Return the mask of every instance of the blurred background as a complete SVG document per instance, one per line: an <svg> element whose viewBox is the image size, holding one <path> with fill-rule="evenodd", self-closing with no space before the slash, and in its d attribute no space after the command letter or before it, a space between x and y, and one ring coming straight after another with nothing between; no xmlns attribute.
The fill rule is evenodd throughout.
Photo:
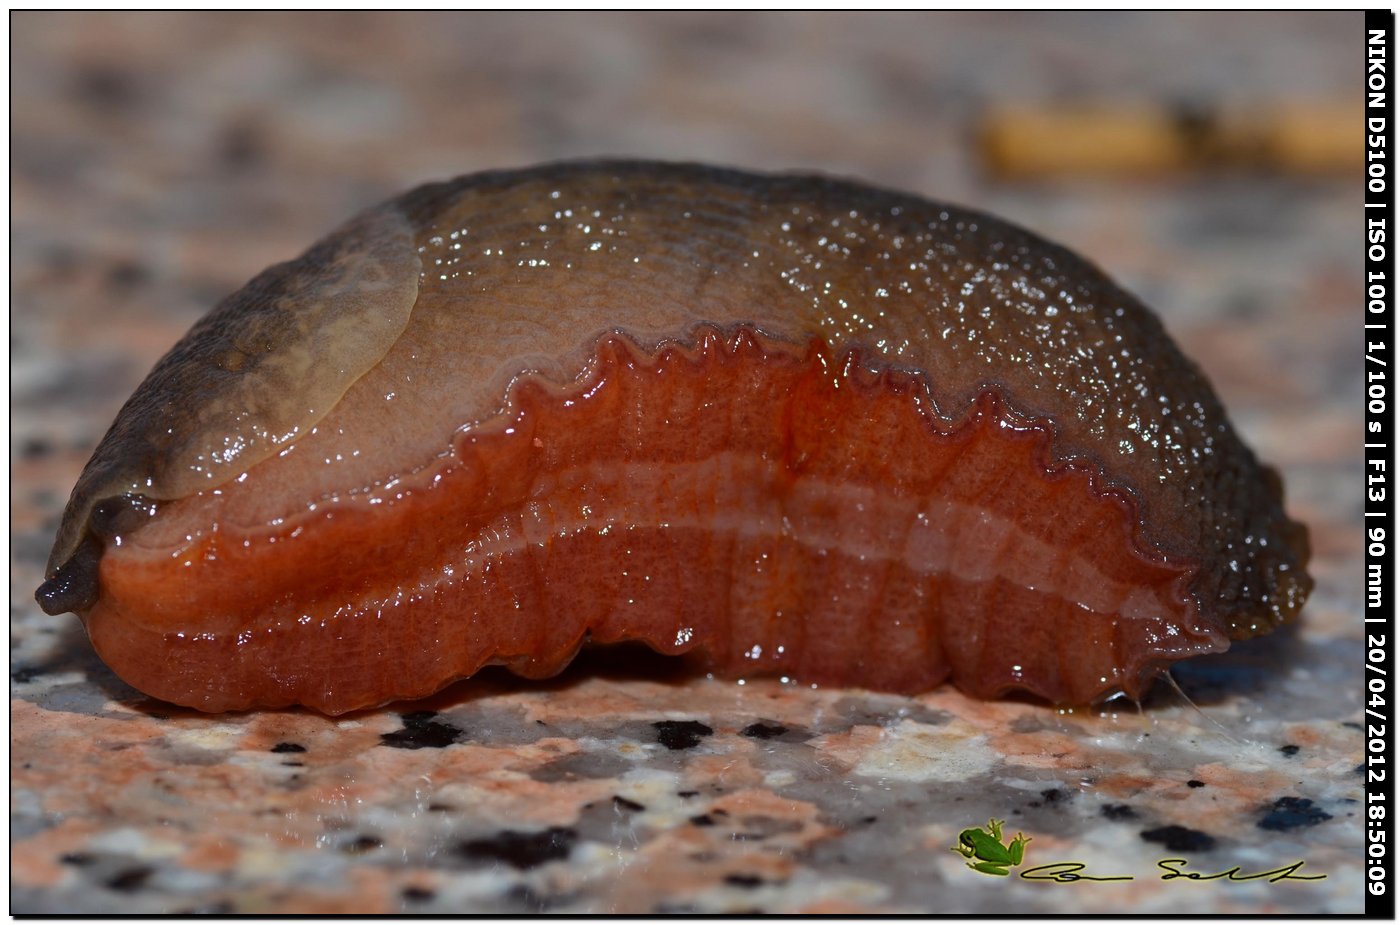
<svg viewBox="0 0 1400 925"><path fill-rule="evenodd" d="M12 703L40 705L28 727L16 721L15 761L42 769L53 735L93 742L79 718L141 700L97 664L79 633L39 614L32 599L67 491L114 413L151 365L202 312L268 265L291 257L358 210L419 183L479 170L598 155L694 160L765 170L803 170L842 175L992 212L1081 252L1156 309L1175 338L1205 369L1249 444L1283 471L1291 512L1310 526L1318 588L1291 643L1262 642L1230 663L1262 691L1256 715L1291 719L1317 743L1352 734L1309 722L1351 717L1357 695L1328 680L1351 677L1360 660L1360 393L1362 13L1247 13L631 14L611 13L233 14L11 13L12 660ZM57 821L103 818L59 777L16 784L16 888L31 910L102 909L53 858L84 842ZM1140 907L1174 911L1263 910L1285 894L1200 890ZM291 868L242 866L210 859L231 892L207 911L250 909L244 899ZM918 870L851 909L928 906L939 881ZM1349 743L1304 773L1313 797L1351 792ZM1356 911L1320 888L1288 900L1287 911ZM127 911L174 909L125 888L120 869L104 902L126 895ZM321 828L288 820L281 840L323 847ZM647 909L649 900L614 895L582 909ZM423 898L391 876L381 907ZM1284 690L1266 683L1281 663L1303 666ZM1058 909L1040 892L1011 904L1018 911ZM1177 675L1190 694L1214 683L1189 668ZM868 846L872 883L895 868ZM1354 839L1338 831L1329 850L1350 858ZM995 895L960 892L951 912ZM162 808L130 830L161 831ZM774 893L767 908L801 908ZM505 911L533 908L530 902L500 900ZM170 759L151 744L151 768ZM1222 818L1215 831L1254 823ZM1095 752L1085 766L1114 764Z"/></svg>

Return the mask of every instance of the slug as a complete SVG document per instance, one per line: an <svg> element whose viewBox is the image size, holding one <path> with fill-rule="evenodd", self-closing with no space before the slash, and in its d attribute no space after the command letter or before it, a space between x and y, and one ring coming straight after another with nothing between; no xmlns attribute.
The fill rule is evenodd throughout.
<svg viewBox="0 0 1400 925"><path fill-rule="evenodd" d="M1237 437L1212 389L1147 308L1073 253L987 215L849 182L660 163L600 161L479 174L421 187L358 216L295 260L272 267L211 310L156 366L119 413L73 489L37 599L47 613L78 612L101 659L146 695L210 712L301 704L331 714L427 695L492 663L533 679L558 673L584 644L636 640L725 676L777 675L801 682L917 693L948 681L977 698L1022 691L1056 703L1088 703L1119 691L1138 696L1171 661L1217 651L1293 618L1309 593L1307 532L1284 514L1281 482Z"/></svg>

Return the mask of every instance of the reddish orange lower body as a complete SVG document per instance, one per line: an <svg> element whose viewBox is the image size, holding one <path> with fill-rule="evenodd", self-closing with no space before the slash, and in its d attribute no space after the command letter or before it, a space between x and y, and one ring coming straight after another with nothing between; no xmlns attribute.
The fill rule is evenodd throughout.
<svg viewBox="0 0 1400 925"><path fill-rule="evenodd" d="M1203 622L1186 590L1194 564L1153 555L1138 542L1132 507L1124 494L1102 490L1088 467L1051 466L1048 430L1011 416L993 389L983 393L966 418L950 426L934 416L916 377L863 371L857 359L708 333L694 350L643 356L622 340L605 341L589 380L565 391L525 379L515 389L509 418L453 437L453 454L377 501L348 498L255 530L211 529L186 548L157 550L130 542L103 555L99 603L84 618L98 652L127 682L156 697L211 711L301 703L331 714L427 694L492 662L534 678L559 672L585 641L641 640L663 653L685 653L724 676L781 675L799 682L915 692L950 680L977 697L1021 689L1057 702L1085 703L1115 689L1138 693L1159 666L1179 657L1225 648L1224 635ZM241 490L260 491L256 470ZM158 516L182 517L179 501Z"/></svg>

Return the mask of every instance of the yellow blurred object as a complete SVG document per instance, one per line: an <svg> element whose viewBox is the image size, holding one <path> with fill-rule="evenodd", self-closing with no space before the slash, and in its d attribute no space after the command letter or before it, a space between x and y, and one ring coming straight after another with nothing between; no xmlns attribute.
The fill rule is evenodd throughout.
<svg viewBox="0 0 1400 925"><path fill-rule="evenodd" d="M1351 104L1282 104L1247 112L1182 109L1149 106L1108 108L994 108L982 121L978 135L981 157L992 174L1009 179L1030 179L1077 175L1155 175L1209 168L1260 169L1296 174L1343 174L1361 170L1362 109Z"/></svg>
<svg viewBox="0 0 1400 925"><path fill-rule="evenodd" d="M1362 171L1363 166L1363 114L1360 106L1330 105L1280 107L1261 128L1270 165L1289 172L1340 172Z"/></svg>

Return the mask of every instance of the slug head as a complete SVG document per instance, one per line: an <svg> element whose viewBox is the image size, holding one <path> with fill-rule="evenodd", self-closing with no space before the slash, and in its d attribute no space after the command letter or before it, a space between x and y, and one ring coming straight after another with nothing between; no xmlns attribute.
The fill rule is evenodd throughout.
<svg viewBox="0 0 1400 925"><path fill-rule="evenodd" d="M77 481L66 509L37 599L48 614L86 610L95 601L99 539L116 535L155 509L151 502L179 498L224 484L314 427L358 378L380 361L404 330L417 297L420 266L408 221L391 207L368 210L293 261L272 266L208 313L161 359L123 407Z"/></svg>

